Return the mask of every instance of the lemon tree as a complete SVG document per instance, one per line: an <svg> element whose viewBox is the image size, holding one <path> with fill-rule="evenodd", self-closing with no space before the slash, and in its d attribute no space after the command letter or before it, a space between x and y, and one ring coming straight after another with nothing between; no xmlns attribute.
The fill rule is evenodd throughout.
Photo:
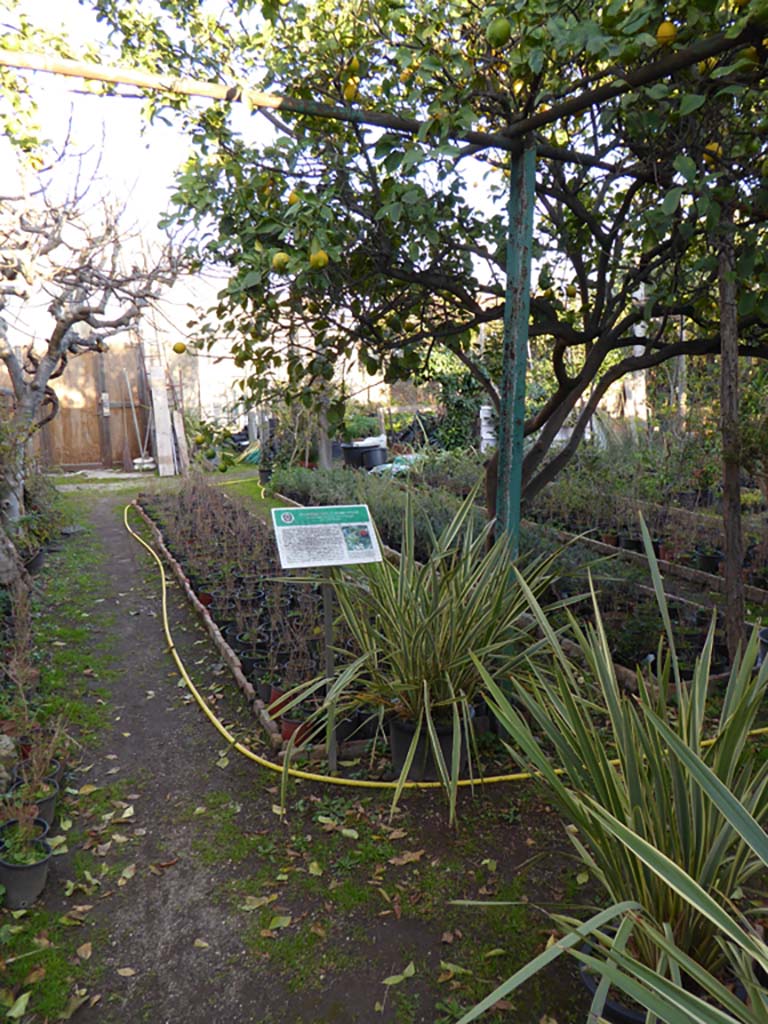
<svg viewBox="0 0 768 1024"><path fill-rule="evenodd" d="M527 454L523 480L529 499L568 461L597 403L614 381L677 355L715 352L719 344L717 305L712 303L720 190L730 190L743 210L739 228L751 244L741 266L744 344L762 355L767 316L761 254L765 115L759 98L765 82L765 9L760 0L746 6L576 3L566 11L554 0L487 4L350 0L342 3L230 3L210 34L199 31L207 8L196 0L144 4L140 18L130 3L103 0L95 5L122 35L126 59L150 36L140 58L159 71L208 76L215 67L226 78L346 112L342 121L271 113L269 138L258 143L235 131L227 106L185 111L195 148L178 181L175 219L212 221L217 227L199 246L198 259L228 265L231 276L213 316L238 334L235 354L245 367L247 393L277 382L287 396L309 403L346 360L357 359L368 371L395 381L423 371L435 346L445 346L461 358L495 402L497 390L478 356L478 330L502 318L505 286L507 159L502 136L525 127L536 134L538 154L531 344L550 364L550 391L525 426L538 439ZM551 442L579 408L572 444L553 454ZM500 133L497 147L475 147L472 132ZM285 274L276 276L272 260L280 251L294 254ZM649 77L630 88L612 88L648 66ZM286 338L298 327L308 344L286 347ZM328 264L312 267L311 253L327 253ZM384 111L373 129L365 121Z"/></svg>

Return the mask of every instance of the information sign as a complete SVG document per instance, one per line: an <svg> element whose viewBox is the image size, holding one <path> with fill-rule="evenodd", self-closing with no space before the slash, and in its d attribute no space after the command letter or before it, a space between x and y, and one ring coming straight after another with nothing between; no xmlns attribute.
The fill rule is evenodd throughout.
<svg viewBox="0 0 768 1024"><path fill-rule="evenodd" d="M379 562L383 558L367 505L279 508L271 510L281 567L287 569L335 566Z"/></svg>

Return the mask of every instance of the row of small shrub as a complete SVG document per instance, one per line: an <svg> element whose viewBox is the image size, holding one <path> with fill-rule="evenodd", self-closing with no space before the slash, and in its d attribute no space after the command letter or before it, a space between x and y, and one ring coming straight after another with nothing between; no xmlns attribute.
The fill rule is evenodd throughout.
<svg viewBox="0 0 768 1024"><path fill-rule="evenodd" d="M399 479L346 469L312 470L296 467L275 470L272 480L274 490L302 504L309 505L368 504L384 544L399 550L402 540L402 530L408 483ZM422 559L426 558L431 548L430 537L441 532L454 517L460 503L459 497L444 490L412 485L414 500L416 557ZM479 507L474 517L476 529L481 529L485 518Z"/></svg>

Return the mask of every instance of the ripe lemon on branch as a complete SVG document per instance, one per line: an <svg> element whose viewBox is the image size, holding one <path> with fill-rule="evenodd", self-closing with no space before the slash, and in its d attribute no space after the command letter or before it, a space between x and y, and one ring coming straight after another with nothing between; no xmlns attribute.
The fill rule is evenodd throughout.
<svg viewBox="0 0 768 1024"><path fill-rule="evenodd" d="M272 268L275 272L282 273L287 269L290 259L288 253L280 251L273 255L271 263Z"/></svg>
<svg viewBox="0 0 768 1024"><path fill-rule="evenodd" d="M309 259L309 264L312 269L323 269L328 265L329 257L326 251L322 249L320 249L311 253Z"/></svg>
<svg viewBox="0 0 768 1024"><path fill-rule="evenodd" d="M706 144L704 148L703 155L704 162L709 166L712 167L716 166L722 159L723 151L719 143L712 141Z"/></svg>
<svg viewBox="0 0 768 1024"><path fill-rule="evenodd" d="M660 23L656 32L656 41L659 46L669 46L675 41L677 34L677 28L674 23L666 20Z"/></svg>

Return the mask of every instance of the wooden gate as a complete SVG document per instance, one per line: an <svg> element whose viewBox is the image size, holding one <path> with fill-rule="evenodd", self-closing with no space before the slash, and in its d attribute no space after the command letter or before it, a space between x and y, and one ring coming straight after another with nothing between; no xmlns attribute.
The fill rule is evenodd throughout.
<svg viewBox="0 0 768 1024"><path fill-rule="evenodd" d="M58 415L36 434L33 449L46 467L77 468L101 467L110 468L141 456L141 444L148 444L147 431L149 404L140 345L133 344L122 347L115 346L105 353L85 353L71 360L62 378L52 382L60 403Z"/></svg>

